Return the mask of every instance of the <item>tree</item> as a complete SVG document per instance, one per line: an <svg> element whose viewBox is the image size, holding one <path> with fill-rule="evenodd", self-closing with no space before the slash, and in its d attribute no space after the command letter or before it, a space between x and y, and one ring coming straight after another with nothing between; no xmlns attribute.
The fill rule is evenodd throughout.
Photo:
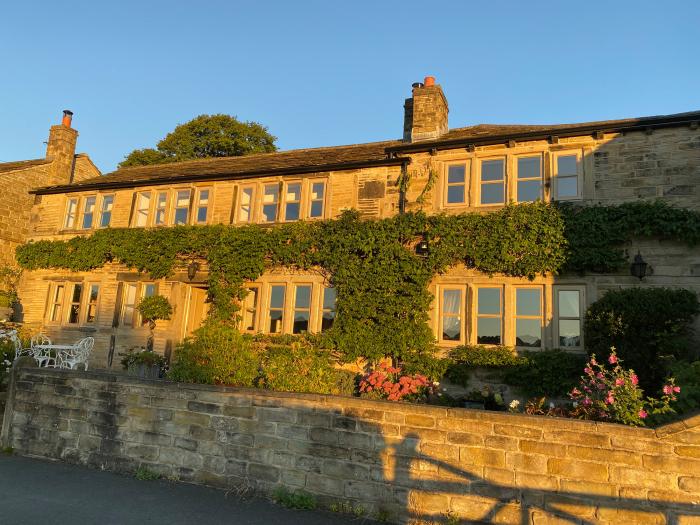
<svg viewBox="0 0 700 525"><path fill-rule="evenodd" d="M239 156L258 153L276 152L275 137L269 134L266 127L256 122L240 122L233 116L218 114L216 115L201 115L184 124L179 125L157 144L157 149L150 148L133 150L119 165L120 168L143 165L157 164L205 158L218 157Z"/></svg>

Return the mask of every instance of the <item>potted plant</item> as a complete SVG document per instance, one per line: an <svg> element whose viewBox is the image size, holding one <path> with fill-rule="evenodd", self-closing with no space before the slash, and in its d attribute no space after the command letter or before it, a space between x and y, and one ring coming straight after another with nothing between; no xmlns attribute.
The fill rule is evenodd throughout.
<svg viewBox="0 0 700 525"><path fill-rule="evenodd" d="M153 295L142 299L137 308L144 320L148 324L150 333L147 342L146 348L149 352L153 350L154 336L154 332L157 320L169 320L173 310L168 300L164 297L160 295Z"/></svg>
<svg viewBox="0 0 700 525"><path fill-rule="evenodd" d="M11 321L14 311L14 307L18 299L16 290L21 271L11 267L2 267L0 270L0 321Z"/></svg>
<svg viewBox="0 0 700 525"><path fill-rule="evenodd" d="M156 379L164 377L167 367L167 361L165 357L152 351L148 351L145 347L137 347L128 350L125 354L119 354L123 356L121 363L124 369L130 375L134 375L144 379Z"/></svg>

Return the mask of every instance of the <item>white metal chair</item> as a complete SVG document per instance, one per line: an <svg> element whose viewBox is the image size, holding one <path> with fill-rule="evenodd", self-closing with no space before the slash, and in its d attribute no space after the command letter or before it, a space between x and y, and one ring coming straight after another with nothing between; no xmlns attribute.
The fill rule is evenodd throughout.
<svg viewBox="0 0 700 525"><path fill-rule="evenodd" d="M77 343L74 350L61 351L58 355L58 366L61 368L67 368L74 369L78 367L78 365L83 364L85 370L88 370L89 357L94 346L94 338L90 337L86 337Z"/></svg>
<svg viewBox="0 0 700 525"><path fill-rule="evenodd" d="M36 334L31 338L30 343L29 353L37 362L40 367L47 366L52 362L55 367L56 364L56 357L51 355L51 350L43 347L52 344L50 338L44 334Z"/></svg>
<svg viewBox="0 0 700 525"><path fill-rule="evenodd" d="M13 362L23 355L30 355L29 351L22 349L21 342L17 334L16 330L0 330L0 340L10 340L13 345L15 354Z"/></svg>

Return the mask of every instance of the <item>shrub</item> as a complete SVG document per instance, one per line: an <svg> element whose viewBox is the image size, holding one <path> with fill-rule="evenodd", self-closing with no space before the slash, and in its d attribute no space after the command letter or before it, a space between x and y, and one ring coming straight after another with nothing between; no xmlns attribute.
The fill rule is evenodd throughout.
<svg viewBox="0 0 700 525"><path fill-rule="evenodd" d="M415 375L404 375L401 369L382 363L375 369L366 374L360 379L359 388L360 396L372 399L384 399L393 401L408 400L414 401L421 400L427 400L428 396L433 394L433 386L427 377L419 374Z"/></svg>
<svg viewBox="0 0 700 525"><path fill-rule="evenodd" d="M508 368L504 373L504 382L516 388L528 397L556 397L563 396L576 384L585 361L585 356L555 349L536 352L525 352L515 365Z"/></svg>
<svg viewBox="0 0 700 525"><path fill-rule="evenodd" d="M471 370L478 367L497 369L502 372L509 368L522 364L527 361L519 357L513 348L504 346L497 346L489 347L481 345L464 345L453 349L450 353L450 361L446 372L446 376L452 383L468 387Z"/></svg>
<svg viewBox="0 0 700 525"><path fill-rule="evenodd" d="M690 290L659 288L632 288L609 291L600 299L591 305L586 314L584 331L586 344L589 354L605 355L611 348L615 348L619 357L638 373L644 389L652 390L660 387L666 374L667 364L672 357L683 358L688 355L690 324L700 310L696 294Z"/></svg>
<svg viewBox="0 0 700 525"><path fill-rule="evenodd" d="M221 384L248 387L254 386L259 374L260 358L258 350L253 346L251 337L242 334L234 328L224 325L212 323L207 323L177 347L172 366L167 376L172 380L192 383Z"/></svg>
<svg viewBox="0 0 700 525"><path fill-rule="evenodd" d="M677 399L673 407L677 414L669 414L657 415L650 417L649 423L654 425L666 423L678 416L691 413L700 409L700 361L691 362L687 361L679 361L670 366L670 374L682 390L677 395Z"/></svg>
<svg viewBox="0 0 700 525"><path fill-rule="evenodd" d="M318 348L311 344L307 338L298 336L260 336L256 338L256 343L262 355L260 386L266 388L279 391L344 395L352 395L355 388L354 379L356 374L335 368L335 361L328 350Z"/></svg>
<svg viewBox="0 0 700 525"><path fill-rule="evenodd" d="M291 492L285 487L278 487L273 493L272 497L274 501L288 508L300 510L312 510L316 508L317 504L314 496L304 491L299 491Z"/></svg>
<svg viewBox="0 0 700 525"><path fill-rule="evenodd" d="M132 370L141 365L148 367L158 366L161 378L167 370L167 361L164 356L155 352L147 350L142 347L136 349L132 348L125 353L118 354L122 356L121 363L124 370Z"/></svg>
<svg viewBox="0 0 700 525"><path fill-rule="evenodd" d="M448 359L437 357L431 352L424 352L407 356L401 363L401 367L404 373L408 375L415 375L417 374L426 376L429 380L440 381L445 374L452 361Z"/></svg>

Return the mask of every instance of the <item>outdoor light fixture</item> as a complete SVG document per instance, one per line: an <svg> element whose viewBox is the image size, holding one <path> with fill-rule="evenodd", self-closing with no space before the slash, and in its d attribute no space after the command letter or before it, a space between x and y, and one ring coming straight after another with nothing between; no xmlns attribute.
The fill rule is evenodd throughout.
<svg viewBox="0 0 700 525"><path fill-rule="evenodd" d="M198 261L192 260L187 267L187 272L188 280L191 281L194 279L200 267L200 265Z"/></svg>
<svg viewBox="0 0 700 525"><path fill-rule="evenodd" d="M642 257L640 252L638 250L638 254L635 257L633 262L630 267L631 275L640 279L640 281L644 278L647 272L648 267L648 263L644 261Z"/></svg>
<svg viewBox="0 0 700 525"><path fill-rule="evenodd" d="M424 257L428 257L429 253L429 246L428 241L427 234L428 233L424 232L421 239L416 246L415 251L418 256Z"/></svg>

